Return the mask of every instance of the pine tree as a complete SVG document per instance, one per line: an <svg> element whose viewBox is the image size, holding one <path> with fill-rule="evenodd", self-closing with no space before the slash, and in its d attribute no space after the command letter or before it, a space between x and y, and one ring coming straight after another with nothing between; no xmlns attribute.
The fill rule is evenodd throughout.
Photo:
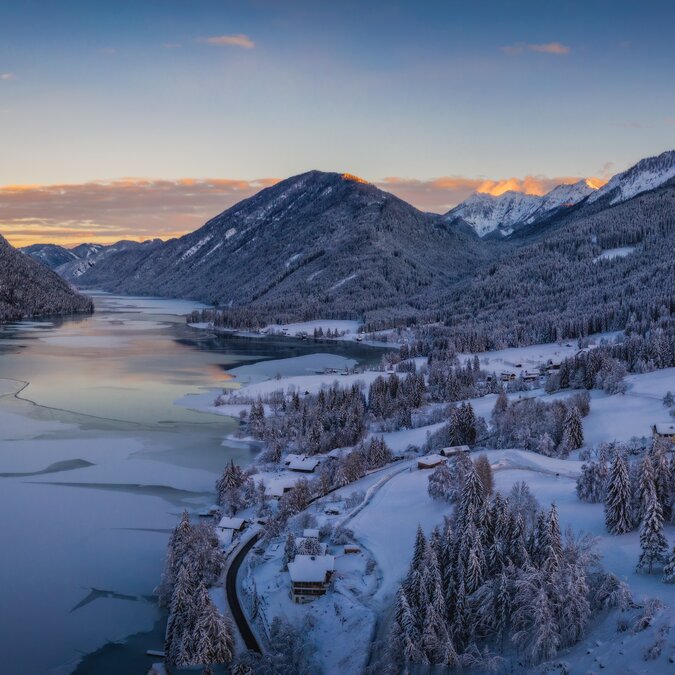
<svg viewBox="0 0 675 675"><path fill-rule="evenodd" d="M481 454L474 462L477 474L480 479L484 489L484 494L487 496L491 495L494 487L494 480L491 466L487 457L485 454Z"/></svg>
<svg viewBox="0 0 675 675"><path fill-rule="evenodd" d="M605 522L608 532L618 535L631 531L633 527L633 520L631 510L631 502L632 498L631 489L626 462L622 454L617 451L611 466L608 482L607 496L605 502Z"/></svg>
<svg viewBox="0 0 675 675"><path fill-rule="evenodd" d="M580 448L584 445L583 428L581 418L578 408L572 404L569 408L564 421L563 439L561 445L562 456L566 456L572 451Z"/></svg>
<svg viewBox="0 0 675 675"><path fill-rule="evenodd" d="M283 564L282 571L288 570L288 563L293 561L297 553L297 549L295 539L295 537L290 531L287 536L284 549Z"/></svg>
<svg viewBox="0 0 675 675"><path fill-rule="evenodd" d="M665 583L675 583L675 544L671 550L667 563L664 567L662 581Z"/></svg>
<svg viewBox="0 0 675 675"><path fill-rule="evenodd" d="M652 483L646 498L645 512L640 531L640 544L642 552L637 565L637 572L646 569L648 574L652 574L654 565L660 565L666 562L668 551L668 544L663 531L663 517L661 507Z"/></svg>
<svg viewBox="0 0 675 675"><path fill-rule="evenodd" d="M662 443L656 442L653 449L654 479L654 485L657 497L661 507L664 520L669 521L672 515L672 508L673 494L675 491L673 487L669 463L666 451Z"/></svg>
<svg viewBox="0 0 675 675"><path fill-rule="evenodd" d="M196 662L203 665L227 664L232 661L234 650L234 641L231 622L219 612L211 600L207 596L205 604L200 613L196 627L198 638Z"/></svg>

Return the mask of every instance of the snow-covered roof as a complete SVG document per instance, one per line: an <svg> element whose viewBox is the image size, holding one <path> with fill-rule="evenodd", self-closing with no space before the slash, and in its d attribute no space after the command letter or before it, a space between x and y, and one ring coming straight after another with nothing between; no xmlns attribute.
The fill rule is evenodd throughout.
<svg viewBox="0 0 675 675"><path fill-rule="evenodd" d="M334 557L330 555L319 556L301 555L297 555L293 561L287 564L292 583L293 582L317 582L324 583L328 573L334 571Z"/></svg>
<svg viewBox="0 0 675 675"><path fill-rule="evenodd" d="M238 530L242 528L246 521L242 518L231 517L223 516L219 522L218 525L219 528L224 529Z"/></svg>
<svg viewBox="0 0 675 675"><path fill-rule="evenodd" d="M441 454L447 457L448 456L456 454L463 452L469 452L470 450L469 445L459 445L455 446L450 446L442 448L440 451Z"/></svg>
<svg viewBox="0 0 675 675"><path fill-rule="evenodd" d="M656 423L654 427L655 432L660 435L675 435L675 423Z"/></svg>
<svg viewBox="0 0 675 675"><path fill-rule="evenodd" d="M307 455L303 454L289 453L284 458L284 463L288 465L290 462L295 461L301 461L305 459Z"/></svg>
<svg viewBox="0 0 675 675"><path fill-rule="evenodd" d="M314 538L318 539L319 537L319 529L308 528L303 530L303 537L308 538Z"/></svg>
<svg viewBox="0 0 675 675"><path fill-rule="evenodd" d="M288 468L293 471L309 472L313 472L319 464L319 459L309 458L304 457L301 459L294 459L288 462Z"/></svg>
<svg viewBox="0 0 675 675"><path fill-rule="evenodd" d="M295 477L287 474L273 477L266 482L266 494L271 497L280 497L288 490L294 487L298 479Z"/></svg>
<svg viewBox="0 0 675 675"><path fill-rule="evenodd" d="M439 454L430 454L425 456L418 459L418 465L432 467L446 461L446 457Z"/></svg>

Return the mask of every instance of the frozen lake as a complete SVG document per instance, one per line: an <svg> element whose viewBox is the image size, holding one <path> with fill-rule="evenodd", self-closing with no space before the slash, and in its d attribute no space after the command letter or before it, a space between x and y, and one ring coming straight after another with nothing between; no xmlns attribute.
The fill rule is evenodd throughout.
<svg viewBox="0 0 675 675"><path fill-rule="evenodd" d="M28 322L0 327L0 539L2 546L0 565L0 644L3 673L72 673L82 656L128 636L153 630L161 616L151 595L161 572L168 533L183 508L192 512L212 502L214 481L230 457L243 464L251 461L251 450L222 440L236 429L235 419L193 411L174 404L179 398L216 388L227 380L230 368L250 378L270 377L270 360L286 359L283 374L306 374L308 360L293 358L313 354L311 365L321 362L320 354L331 353L331 367L349 359L364 363L378 360L382 351L349 342L313 343L280 338L252 339L219 335L187 328L182 315L198 305L191 302L94 294L97 310L93 316L63 321ZM114 663L97 672L134 672L143 650L162 646L137 641L115 651ZM78 672L95 672L82 666Z"/></svg>

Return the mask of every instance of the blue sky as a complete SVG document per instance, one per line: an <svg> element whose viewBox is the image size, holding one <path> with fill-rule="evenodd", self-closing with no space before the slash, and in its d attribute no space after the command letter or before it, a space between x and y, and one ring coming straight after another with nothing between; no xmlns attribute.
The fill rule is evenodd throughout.
<svg viewBox="0 0 675 675"><path fill-rule="evenodd" d="M437 179L606 176L644 157L675 147L675 48L672 43L675 3L651 1L523 2L251 2L146 0L105 2L29 1L0 4L0 142L5 160L0 165L0 184L77 185L129 177L173 180L186 177L246 180L281 178L313 168L353 172L375 182L397 176L399 183ZM450 192L419 206L441 210L463 195Z"/></svg>

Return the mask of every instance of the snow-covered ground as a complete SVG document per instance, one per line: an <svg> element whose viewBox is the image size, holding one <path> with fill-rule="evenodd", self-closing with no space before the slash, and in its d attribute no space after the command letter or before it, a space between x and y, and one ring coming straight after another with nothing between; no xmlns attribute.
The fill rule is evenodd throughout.
<svg viewBox="0 0 675 675"><path fill-rule="evenodd" d="M624 257L630 254L635 250L635 246L628 246L626 247L619 247L611 249L608 249L604 251L594 259L594 263L601 260L612 260L616 258Z"/></svg>

